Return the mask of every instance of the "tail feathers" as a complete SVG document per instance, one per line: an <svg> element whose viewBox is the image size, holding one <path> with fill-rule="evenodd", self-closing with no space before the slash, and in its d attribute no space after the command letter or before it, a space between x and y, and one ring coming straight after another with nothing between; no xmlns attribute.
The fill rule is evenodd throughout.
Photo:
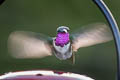
<svg viewBox="0 0 120 80"><path fill-rule="evenodd" d="M71 64L75 64L75 53L72 53L72 54L71 58L67 59L69 60L73 63Z"/></svg>

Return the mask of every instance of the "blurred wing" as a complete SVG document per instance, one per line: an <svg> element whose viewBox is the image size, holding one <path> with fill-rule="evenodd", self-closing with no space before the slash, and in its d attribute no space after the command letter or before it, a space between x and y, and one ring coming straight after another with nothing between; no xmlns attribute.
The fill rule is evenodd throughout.
<svg viewBox="0 0 120 80"><path fill-rule="evenodd" d="M81 28L78 32L72 34L72 37L73 41L72 39L73 44L72 42L73 50L76 51L77 51L77 49L81 48L79 47L84 47L91 46L96 44L103 43L109 41L113 39L112 34L109 28L106 24L102 23L94 23L96 24L91 24Z"/></svg>
<svg viewBox="0 0 120 80"><path fill-rule="evenodd" d="M52 49L51 49L49 41L51 40L47 40L48 38L49 37L45 37L44 35L32 32L22 31L15 31L17 32L12 32L9 37L8 40L8 50L11 54L13 57L18 58L41 58L43 57L52 55ZM52 40L52 38L49 38L50 39Z"/></svg>

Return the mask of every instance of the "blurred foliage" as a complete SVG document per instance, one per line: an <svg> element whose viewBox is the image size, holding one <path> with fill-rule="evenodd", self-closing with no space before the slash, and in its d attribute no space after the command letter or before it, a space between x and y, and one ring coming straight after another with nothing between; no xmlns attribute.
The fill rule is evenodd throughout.
<svg viewBox="0 0 120 80"><path fill-rule="evenodd" d="M70 61L62 61L58 60L55 56L43 58L44 59L14 59L8 54L7 49L7 39L9 35L12 31L19 30L30 31L43 33L50 36L55 36L56 34L56 28L61 25L69 26L71 30L72 31L84 25L97 22L103 22L107 24L107 23L103 15L97 7L92 1L93 0L6 0L0 7L0 58L0 74L13 71L29 70L40 69L48 69L57 70L68 71L86 75L91 77L97 80L114 80L116 77L116 50L114 45L114 41L85 48L81 48L76 54L76 62L73 66ZM118 23L119 26L120 24L120 15L119 17L120 11L119 9L120 5L120 0L105 0L105 2L108 6L112 12Z"/></svg>

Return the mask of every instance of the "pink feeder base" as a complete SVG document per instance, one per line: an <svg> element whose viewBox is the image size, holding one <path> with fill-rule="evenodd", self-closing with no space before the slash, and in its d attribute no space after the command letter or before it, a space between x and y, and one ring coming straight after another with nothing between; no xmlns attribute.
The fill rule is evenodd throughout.
<svg viewBox="0 0 120 80"><path fill-rule="evenodd" d="M91 78L83 75L71 73L69 72L51 71L53 70L49 71L51 70L33 70L31 71L24 71L14 72L10 72L4 75L2 75L0 76L0 80L95 80Z"/></svg>

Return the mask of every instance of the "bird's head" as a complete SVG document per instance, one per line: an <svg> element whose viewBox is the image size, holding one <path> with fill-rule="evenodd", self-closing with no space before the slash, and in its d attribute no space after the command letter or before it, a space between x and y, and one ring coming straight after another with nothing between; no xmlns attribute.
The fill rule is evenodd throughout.
<svg viewBox="0 0 120 80"><path fill-rule="evenodd" d="M57 34L55 42L57 46L61 46L62 47L69 42L69 31L68 33L69 29L69 28L65 26L61 26L57 28Z"/></svg>
<svg viewBox="0 0 120 80"><path fill-rule="evenodd" d="M70 31L69 27L63 26L61 26L57 28L57 33L68 33L69 29Z"/></svg>

